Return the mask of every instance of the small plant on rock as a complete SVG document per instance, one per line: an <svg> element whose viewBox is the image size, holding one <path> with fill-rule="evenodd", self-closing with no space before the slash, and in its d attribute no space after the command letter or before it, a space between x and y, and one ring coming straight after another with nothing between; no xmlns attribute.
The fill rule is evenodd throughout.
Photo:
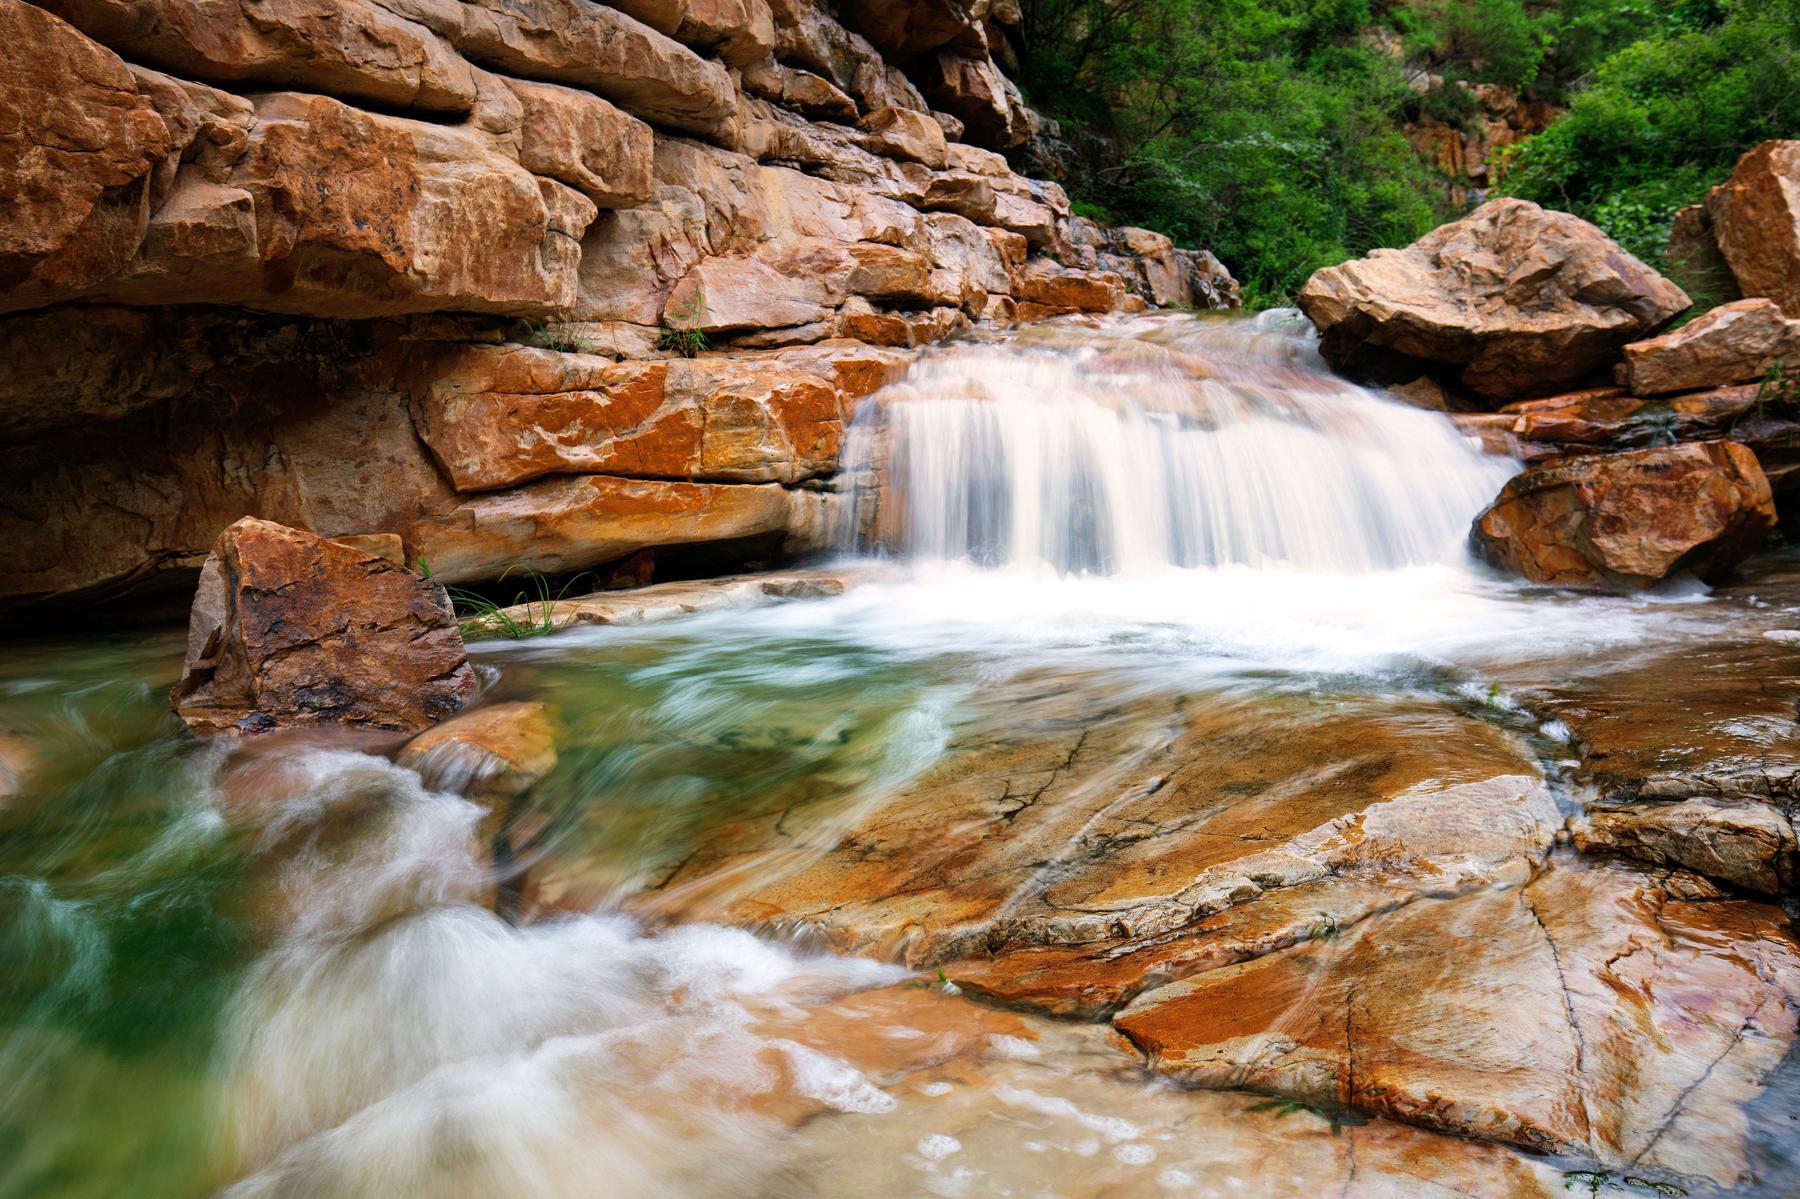
<svg viewBox="0 0 1800 1199"><path fill-rule="evenodd" d="M525 568L526 588L517 593L509 604L503 604L485 595L462 588L447 587L464 640L501 639L520 640L546 635L557 630L554 607L586 579L592 584L598 583L591 574L578 575L568 580L553 593L548 578L538 571ZM509 568L499 578L503 582L516 568ZM421 571L429 571L422 559Z"/></svg>
<svg viewBox="0 0 1800 1199"><path fill-rule="evenodd" d="M656 343L658 349L680 353L683 357L692 358L709 347L705 332L697 327L704 310L704 292L697 287L694 296L690 302L681 308L666 310L661 332Z"/></svg>

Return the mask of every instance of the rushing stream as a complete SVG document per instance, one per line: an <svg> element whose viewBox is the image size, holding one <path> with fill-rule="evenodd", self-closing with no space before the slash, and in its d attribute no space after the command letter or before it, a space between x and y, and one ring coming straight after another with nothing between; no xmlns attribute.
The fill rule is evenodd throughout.
<svg viewBox="0 0 1800 1199"><path fill-rule="evenodd" d="M842 534L856 582L842 597L471 647L493 699L547 700L561 721L558 766L531 793L507 862L495 863L477 804L427 787L370 745L278 735L234 752L179 733L165 707L181 651L174 631L0 645L0 736L32 746L30 785L0 811L0 1197L475 1199L505 1196L1044 1196L1309 1195L1340 1186L1346 1141L1313 1114L1281 1118L1254 1094L1184 1090L1148 1077L1107 1041L1106 1029L981 1006L902 964L918 945L903 936L845 957L774 921L746 931L742 904L811 868L845 836L958 760L1004 761L1021 729L1048 737L1075 721L1107 748L1059 803L1103 799L1205 722L1209 770L1251 809L1284 788L1361 786L1370 744L1394 745L1382 784L1403 790L1514 759L1560 788L1568 734L1510 703L1491 677L1678 641L1708 619L1697 585L1634 601L1561 596L1500 581L1466 559L1468 522L1516 467L1465 445L1447 421L1332 380L1296 327L1267 316L1251 323L1169 318L1045 328L935 354L861 413L850 435ZM1379 1122L1353 1130L1376 1194L1516 1193L1458 1189L1461 1169L1561 1186L1561 1164L1465 1141L1466 1161L1432 1174L1429 1133ZM1003 914L1022 913L1072 876L1085 829L1001 881ZM761 821L782 827L782 849L736 848ZM1792 1193L1779 1155L1748 1194ZM1753 1119L1791 1129L1793 1099L1776 1096Z"/></svg>

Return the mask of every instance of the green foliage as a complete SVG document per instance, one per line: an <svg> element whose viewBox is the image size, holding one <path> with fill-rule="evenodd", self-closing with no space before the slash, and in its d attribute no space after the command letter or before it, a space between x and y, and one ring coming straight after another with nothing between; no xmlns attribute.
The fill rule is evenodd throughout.
<svg viewBox="0 0 1800 1199"><path fill-rule="evenodd" d="M1725 178L1739 155L1762 140L1800 133L1800 4L1795 0L1691 0L1685 3L1638 6L1654 16L1641 38L1600 62L1588 86L1574 96L1569 115L1511 156L1505 186L1509 192L1591 219L1637 256L1661 267L1673 214Z"/></svg>
<svg viewBox="0 0 1800 1199"><path fill-rule="evenodd" d="M1340 1135L1344 1126L1361 1126L1368 1123L1368 1118L1347 1108L1310 1103L1302 1100L1276 1098L1254 1104L1249 1110L1258 1112L1274 1111L1278 1120L1295 1113L1311 1114L1327 1122L1333 1135Z"/></svg>
<svg viewBox="0 0 1800 1199"><path fill-rule="evenodd" d="M693 358L699 352L708 348L707 335L697 326L705 307L704 292L697 287L694 296L689 303L680 308L666 311L661 331L656 344L658 349L677 352L687 358Z"/></svg>
<svg viewBox="0 0 1800 1199"><path fill-rule="evenodd" d="M1283 302L1319 267L1383 245L1409 242L1439 219L1426 169L1397 130L1396 120L1411 98L1398 62L1358 42L1359 32L1374 19L1367 0L1042 0L1026 7L1026 93L1071 124L1094 131L1107 151L1083 189L1086 200L1117 217L1164 231L1183 243L1208 246L1233 268L1253 306Z"/></svg>
<svg viewBox="0 0 1800 1199"><path fill-rule="evenodd" d="M1494 164L1502 189L1592 219L1634 253L1660 267L1673 213L1724 177L1739 154L1762 139L1800 133L1800 0L1040 0L1025 7L1024 89L1036 104L1088 134L1088 171L1076 183L1083 216L1142 224L1214 250L1235 272L1252 307L1286 302L1314 269L1384 246L1405 244L1456 212L1449 209L1442 182L1401 136L1402 123L1423 113L1453 126L1470 127L1479 115L1474 96L1457 81L1514 86L1524 98L1572 105L1569 116ZM1429 71L1447 81L1420 94L1407 86L1407 71ZM1670 271L1699 300L1718 288ZM1398 36L1405 60L1381 45Z"/></svg>
<svg viewBox="0 0 1800 1199"><path fill-rule="evenodd" d="M552 592L549 580L536 570L522 569L527 585L506 604L475 591L454 587L447 588L465 641L495 638L519 640L546 635L558 629L554 617L555 605L585 580L597 582L591 574L577 575ZM419 563L422 575L429 578L429 569L422 558ZM499 578L503 582L516 568L509 568ZM508 609L523 609L518 614Z"/></svg>
<svg viewBox="0 0 1800 1199"><path fill-rule="evenodd" d="M592 346L571 327L565 324L550 324L546 323L533 331L532 343L541 348L567 353L588 352Z"/></svg>

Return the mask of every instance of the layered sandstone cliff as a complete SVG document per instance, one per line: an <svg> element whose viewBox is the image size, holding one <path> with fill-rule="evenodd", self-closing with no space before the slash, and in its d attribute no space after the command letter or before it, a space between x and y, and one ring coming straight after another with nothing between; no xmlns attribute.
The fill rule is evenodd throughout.
<svg viewBox="0 0 1800 1199"><path fill-rule="evenodd" d="M1236 287L1216 260L1143 230L1102 228L1072 215L1061 188L1014 174L1002 152L1025 141L1036 121L992 59L1017 11L981 0L818 6L802 0L141 0L0 0L0 38L31 49L0 70L0 477L0 609L185 591L218 532L248 514L334 536L396 533L446 581L490 579L518 563L550 572L597 567L645 549L699 544L761 554L814 541L844 424L857 400L903 369L912 349L977 323L1156 305L1233 306Z"/></svg>

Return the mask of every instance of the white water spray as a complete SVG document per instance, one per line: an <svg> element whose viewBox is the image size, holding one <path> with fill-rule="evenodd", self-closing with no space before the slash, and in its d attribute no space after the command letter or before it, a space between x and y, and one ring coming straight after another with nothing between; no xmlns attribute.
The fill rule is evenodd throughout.
<svg viewBox="0 0 1800 1199"><path fill-rule="evenodd" d="M841 537L846 548L884 547L916 559L1017 570L1142 577L1178 568L1242 566L1354 574L1459 560L1470 522L1518 466L1480 453L1445 419L1330 377L1314 350L1307 325L1274 313L1247 322L1154 317L1044 330L1000 349L980 346L951 349L921 363L908 379L873 396L853 423L845 460L854 491Z"/></svg>

